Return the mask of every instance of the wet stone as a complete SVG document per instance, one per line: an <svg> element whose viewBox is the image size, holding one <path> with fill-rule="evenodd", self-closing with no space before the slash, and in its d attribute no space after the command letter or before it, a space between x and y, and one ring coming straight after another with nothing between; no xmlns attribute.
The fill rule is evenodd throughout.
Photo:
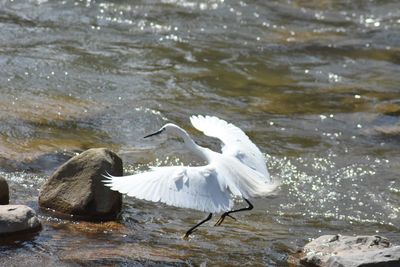
<svg viewBox="0 0 400 267"><path fill-rule="evenodd" d="M78 219L93 220L114 219L121 210L122 202L122 197L120 193L111 190L103 184L104 175L108 173L117 176L122 176L123 172L122 165L122 160L113 152L104 148L96 148L87 150L69 160L57 169L40 190L39 203L42 208L47 208L63 214L77 215Z"/></svg>
<svg viewBox="0 0 400 267"><path fill-rule="evenodd" d="M9 204L9 187L7 182L4 177L0 177L0 205L4 205Z"/></svg>
<svg viewBox="0 0 400 267"><path fill-rule="evenodd" d="M303 250L304 254L300 261L302 265L315 267L330 266L361 267L364 266L375 267L381 266L390 267L400 266L400 246L392 245L386 237L376 236L353 236L331 235L324 235L314 240L306 245Z"/></svg>
<svg viewBox="0 0 400 267"><path fill-rule="evenodd" d="M0 205L0 235L8 235L23 232L36 232L41 229L41 224L35 212L29 207L22 205Z"/></svg>

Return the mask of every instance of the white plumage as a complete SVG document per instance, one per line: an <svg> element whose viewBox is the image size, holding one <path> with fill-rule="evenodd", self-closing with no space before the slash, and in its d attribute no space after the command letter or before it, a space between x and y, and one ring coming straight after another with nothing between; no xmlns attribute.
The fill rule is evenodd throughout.
<svg viewBox="0 0 400 267"><path fill-rule="evenodd" d="M221 221L233 211L228 212L233 206L233 197L242 197L252 206L246 198L265 196L269 194L277 187L277 183L272 182L266 167L265 159L260 151L242 130L232 124L213 116L191 116L190 120L193 126L208 136L220 139L223 144L221 153L215 152L207 148L197 145L189 136L186 131L174 124L169 123L165 125L157 132L146 137L164 133L182 138L187 148L208 163L204 166L184 166L151 167L149 171L132 175L119 177L111 176L106 176L105 184L112 189L136 198L156 202L160 202L177 207L188 208L213 213L225 211ZM186 238L191 233L193 228L186 233ZM208 219L212 218L210 214Z"/></svg>
<svg viewBox="0 0 400 267"><path fill-rule="evenodd" d="M176 166L166 167L152 167L150 171L133 175L120 177L110 177L111 179L106 181L107 185L112 189L136 198L142 199L154 202L162 202L169 205L185 208L189 208L209 212L219 212L228 210L232 205L229 193L221 188L218 182L218 177L215 169L208 165L207 166L197 167Z"/></svg>
<svg viewBox="0 0 400 267"><path fill-rule="evenodd" d="M229 156L233 156L246 165L262 174L265 182L270 182L270 177L266 167L266 162L264 157L258 148L248 137L242 130L234 125L216 117L205 116L191 116L190 121L194 127L208 136L218 138L223 142L222 149L223 154Z"/></svg>

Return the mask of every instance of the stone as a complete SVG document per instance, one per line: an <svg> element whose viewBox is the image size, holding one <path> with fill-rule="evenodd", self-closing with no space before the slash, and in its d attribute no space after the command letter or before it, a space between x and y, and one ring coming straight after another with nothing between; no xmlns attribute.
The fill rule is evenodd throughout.
<svg viewBox="0 0 400 267"><path fill-rule="evenodd" d="M331 235L324 235L314 240L306 245L303 250L304 256L301 258L300 263L306 266L343 267L384 267L396 267L400 266L400 246L392 245L386 237L376 236L353 236Z"/></svg>
<svg viewBox="0 0 400 267"><path fill-rule="evenodd" d="M9 187L7 182L4 177L0 177L0 205L4 205L9 204Z"/></svg>
<svg viewBox="0 0 400 267"><path fill-rule="evenodd" d="M87 150L80 154L75 156L59 167L42 187L39 196L39 204L42 208L46 208L63 214L76 215L76 218L87 220L103 220L114 219L121 210L122 204L122 194L111 190L103 184L104 176L108 173L117 176L123 176L122 160L113 152L104 148L97 148Z"/></svg>
<svg viewBox="0 0 400 267"><path fill-rule="evenodd" d="M24 205L0 205L0 235L11 234L23 232L36 232L41 229L41 224L35 212L31 208Z"/></svg>

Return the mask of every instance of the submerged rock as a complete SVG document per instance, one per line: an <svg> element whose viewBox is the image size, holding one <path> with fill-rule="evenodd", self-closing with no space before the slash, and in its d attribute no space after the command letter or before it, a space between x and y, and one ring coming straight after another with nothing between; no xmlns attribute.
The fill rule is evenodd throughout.
<svg viewBox="0 0 400 267"><path fill-rule="evenodd" d="M64 262L87 266L117 266L121 265L132 266L187 266L187 262L185 262L185 256L178 250L171 248L164 248L148 246L138 243L127 243L123 245L117 245L106 247L94 247L89 245L78 248L71 248L61 253L59 258Z"/></svg>
<svg viewBox="0 0 400 267"><path fill-rule="evenodd" d="M17 159L13 159L12 157L4 157L0 154L0 168L7 172L14 172L18 171L23 172L33 172L35 173L40 172L45 173L49 173L55 170L60 165L68 160L72 157L78 152L82 152L83 151L71 150L69 151L60 151L44 153L39 152L33 153L29 153L25 154ZM1 146L0 149L1 152Z"/></svg>
<svg viewBox="0 0 400 267"><path fill-rule="evenodd" d="M120 193L111 190L103 184L104 176L107 173L117 176L123 176L122 160L116 154L104 148L97 148L95 149L90 149L72 158L58 168L44 185L41 190L39 197L39 203L41 207L48 208L66 214L77 215L81 218L90 220L95 219L111 219L116 217L121 210L122 202L122 197Z"/></svg>
<svg viewBox="0 0 400 267"><path fill-rule="evenodd" d="M400 136L400 125L381 125L383 126L378 126L374 127L375 131L382 135L395 137L396 136Z"/></svg>
<svg viewBox="0 0 400 267"><path fill-rule="evenodd" d="M0 205L0 235L17 233L22 232L35 232L41 229L41 224L34 211L30 208L26 206L22 205Z"/></svg>
<svg viewBox="0 0 400 267"><path fill-rule="evenodd" d="M377 106L377 111L383 114L387 115L396 116L400 116L400 102L398 101L389 101L391 102L386 102L381 104Z"/></svg>
<svg viewBox="0 0 400 267"><path fill-rule="evenodd" d="M9 189L7 181L2 177L0 177L0 205L4 205L9 204Z"/></svg>
<svg viewBox="0 0 400 267"><path fill-rule="evenodd" d="M390 243L388 239L380 236L352 236L330 235L324 235L314 240L306 245L303 250L305 255L301 258L300 263L306 266L326 266L359 267L365 266L372 267L376 266L395 267L400 266L400 246L395 246Z"/></svg>

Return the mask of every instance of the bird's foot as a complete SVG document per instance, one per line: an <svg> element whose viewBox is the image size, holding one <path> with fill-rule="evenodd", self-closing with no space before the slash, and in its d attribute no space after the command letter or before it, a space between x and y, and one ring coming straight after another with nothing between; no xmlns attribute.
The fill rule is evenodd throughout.
<svg viewBox="0 0 400 267"><path fill-rule="evenodd" d="M197 229L193 230L191 230L186 232L182 237L183 240L188 241L189 240L189 236Z"/></svg>
<svg viewBox="0 0 400 267"><path fill-rule="evenodd" d="M189 235L191 234L185 233L181 238L186 241L190 240L189 239Z"/></svg>
<svg viewBox="0 0 400 267"><path fill-rule="evenodd" d="M223 213L217 222L216 222L214 226L220 226L224 220L226 216L227 216L235 220L236 221L237 219L232 216L228 213L224 213L224 215Z"/></svg>

